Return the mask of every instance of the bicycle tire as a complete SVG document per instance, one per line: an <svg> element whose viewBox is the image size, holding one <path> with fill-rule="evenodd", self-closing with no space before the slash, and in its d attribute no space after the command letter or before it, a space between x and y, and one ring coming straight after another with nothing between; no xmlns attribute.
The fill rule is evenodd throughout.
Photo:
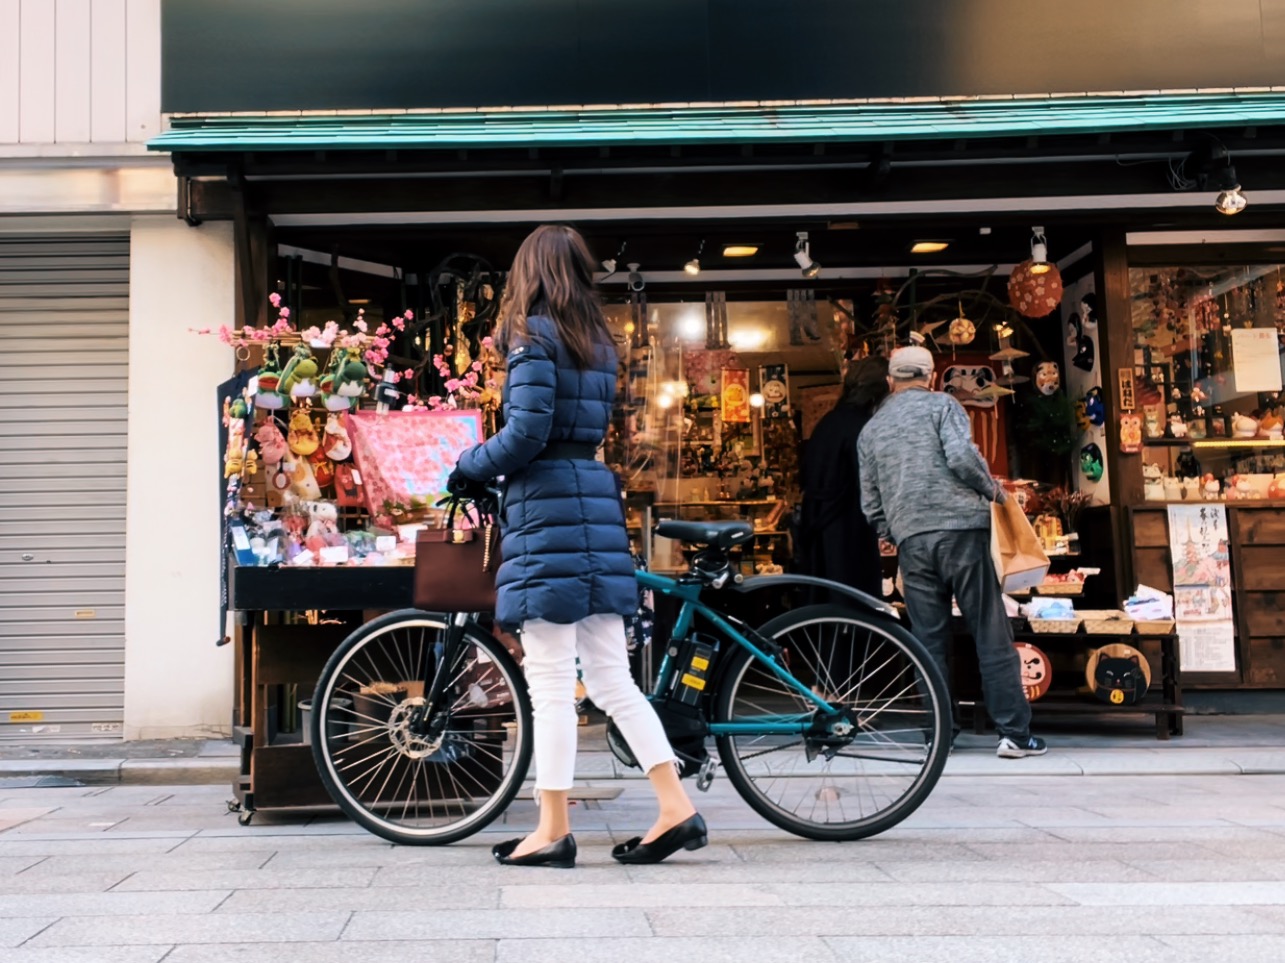
<svg viewBox="0 0 1285 963"><path fill-rule="evenodd" d="M770 620L758 632L782 645L789 671L807 684L805 667L789 665L808 654L797 636L800 630L828 626L836 629L830 665L839 655L838 643L845 635L853 638L853 660L861 634L865 634L863 666L871 669L869 677L847 678L831 702L852 710L857 728L847 751L826 757L802 736L721 735L716 738L720 758L731 782L748 805L770 822L795 835L818 840L841 841L861 839L884 832L913 813L937 784L949 753L952 719L947 687L937 665L920 642L893 620L840 605L817 605L789 612ZM804 712L815 705L784 685L746 650L738 647L724 669L713 707L714 722L748 722L756 713ZM806 818L785 804L786 793L812 806ZM818 663L823 662L820 628L811 633ZM822 686L835 684L829 669L812 673ZM887 696L893 694L913 688L914 692L894 704ZM886 802L866 811L866 800L876 802L882 789ZM782 765L774 770L771 758L779 752Z"/></svg>
<svg viewBox="0 0 1285 963"><path fill-rule="evenodd" d="M406 717L421 697L411 693L433 679L423 671L431 663L434 673L442 670L440 653L433 652L444 638L450 616L410 609L389 613L366 624L348 636L329 658L315 688L310 733L313 755L323 786L343 812L369 832L401 845L442 845L458 841L481 830L505 810L519 791L530 764L533 743L530 700L518 665L503 644L471 622L464 628L464 644L446 682L452 691L451 723L433 745L410 734ZM366 676L391 676L401 688L387 693Z"/></svg>

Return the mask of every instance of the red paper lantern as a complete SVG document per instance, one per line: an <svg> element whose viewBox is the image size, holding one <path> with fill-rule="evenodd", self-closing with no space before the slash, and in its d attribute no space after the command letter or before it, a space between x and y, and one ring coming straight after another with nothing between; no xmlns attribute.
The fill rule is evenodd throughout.
<svg viewBox="0 0 1285 963"><path fill-rule="evenodd" d="M1063 294L1063 282L1056 265L1044 263L1040 266L1048 269L1041 273L1034 273L1035 261L1028 260L1014 267L1008 283L1008 291L1011 304L1021 315L1032 318L1043 318L1053 312L1061 302Z"/></svg>

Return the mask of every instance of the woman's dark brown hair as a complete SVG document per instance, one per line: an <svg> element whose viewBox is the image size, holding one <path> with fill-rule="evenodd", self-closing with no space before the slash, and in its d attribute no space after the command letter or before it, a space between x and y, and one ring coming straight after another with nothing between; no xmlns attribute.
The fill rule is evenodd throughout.
<svg viewBox="0 0 1285 963"><path fill-rule="evenodd" d="M888 395L890 391L887 381L888 373L888 358L881 356L870 356L851 362L845 377L843 395L838 403L872 409Z"/></svg>
<svg viewBox="0 0 1285 963"><path fill-rule="evenodd" d="M540 225L524 240L517 252L505 285L498 314L497 344L504 353L527 336L527 318L536 314L550 317L557 329L560 338L577 366L583 370L591 364L603 344L610 344L610 335L593 282L594 260L582 236L566 225Z"/></svg>

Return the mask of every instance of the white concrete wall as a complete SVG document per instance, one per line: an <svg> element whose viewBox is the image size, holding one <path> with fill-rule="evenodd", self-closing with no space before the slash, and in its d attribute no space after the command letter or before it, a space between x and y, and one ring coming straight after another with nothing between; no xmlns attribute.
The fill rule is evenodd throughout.
<svg viewBox="0 0 1285 963"><path fill-rule="evenodd" d="M198 336L188 330L231 323L234 313L234 243L230 223L205 224L194 229L172 215L135 216L131 225L129 428L126 581L126 663L124 726L126 739L170 738L230 732L233 695L233 647L214 647L221 634L219 572L220 540L216 386L231 375L233 351L211 336Z"/></svg>

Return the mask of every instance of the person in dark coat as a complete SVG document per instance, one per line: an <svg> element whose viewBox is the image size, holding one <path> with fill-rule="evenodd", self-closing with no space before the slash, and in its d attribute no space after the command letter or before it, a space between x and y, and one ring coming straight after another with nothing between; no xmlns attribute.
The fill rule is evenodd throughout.
<svg viewBox="0 0 1285 963"><path fill-rule="evenodd" d="M617 354L593 286L594 260L581 236L566 226L548 225L537 228L520 246L503 293L496 344L507 356L503 429L462 454L447 486L454 495L477 495L479 485L502 476L501 564L497 574L497 620L520 628L525 672L534 708L534 750L540 824L532 834L497 845L492 852L502 864L574 866L576 847L570 832L568 794L573 782L577 737L575 703L578 658L588 696L614 720L656 792L660 813L648 834L617 846L612 855L622 862L658 862L678 849L704 846L707 830L679 781L676 760L657 715L635 683L629 669L624 617L634 615L639 597L616 477L596 456L611 420L617 378Z"/></svg>
<svg viewBox="0 0 1285 963"><path fill-rule="evenodd" d="M860 478L856 440L878 405L889 392L887 380L887 358L873 356L852 362L845 377L843 394L835 407L820 420L804 447L802 463L801 556L808 573L856 588L877 598L882 598L882 574L878 535L862 513L860 502Z"/></svg>

